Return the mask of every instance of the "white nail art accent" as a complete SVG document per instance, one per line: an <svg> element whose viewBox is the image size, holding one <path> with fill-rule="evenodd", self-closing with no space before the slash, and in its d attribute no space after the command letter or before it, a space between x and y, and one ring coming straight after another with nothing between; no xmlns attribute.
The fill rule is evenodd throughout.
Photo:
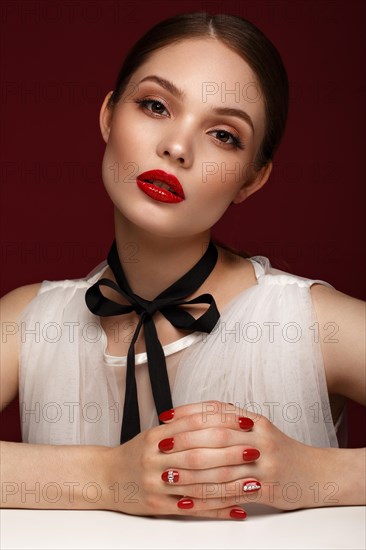
<svg viewBox="0 0 366 550"><path fill-rule="evenodd" d="M261 485L255 481L248 481L250 482L246 482L243 486L243 490L244 492L248 492L260 489L261 487Z"/></svg>

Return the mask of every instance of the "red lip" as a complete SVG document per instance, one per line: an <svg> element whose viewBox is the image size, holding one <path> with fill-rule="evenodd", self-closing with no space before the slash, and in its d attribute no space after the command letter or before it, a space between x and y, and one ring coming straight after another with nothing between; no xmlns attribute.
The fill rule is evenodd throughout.
<svg viewBox="0 0 366 550"><path fill-rule="evenodd" d="M183 189L178 179L173 175L160 170L149 170L137 176L136 181L137 184L142 191L151 198L159 202L172 203L177 203L185 200L185 197ZM153 183L152 182L158 181L164 183L169 186L170 190L159 187Z"/></svg>

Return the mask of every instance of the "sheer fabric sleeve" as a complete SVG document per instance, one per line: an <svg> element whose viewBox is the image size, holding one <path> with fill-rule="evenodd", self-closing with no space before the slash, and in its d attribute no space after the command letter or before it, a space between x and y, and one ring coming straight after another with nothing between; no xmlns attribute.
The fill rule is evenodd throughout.
<svg viewBox="0 0 366 550"><path fill-rule="evenodd" d="M86 278L74 280L54 281L44 281L37 295L28 305L19 317L19 398L22 441L39 444L108 444L112 438L109 431L115 431L115 423L111 422L110 402L107 397L108 389L107 380L103 370L103 349L104 341L100 326L90 315L85 305L84 295L87 287L101 273L96 269ZM86 390L91 384L94 389L91 398Z"/></svg>
<svg viewBox="0 0 366 550"><path fill-rule="evenodd" d="M225 402L230 402L267 417L280 429L288 435L306 444L320 447L339 446L332 418L319 339L318 324L310 293L310 286L316 282L330 286L326 281L311 280L286 273L271 267L267 257L252 257L257 277L257 284L242 293L222 310L220 320L210 335L202 335L202 343L192 345L181 357L174 386L173 401L175 405L216 399Z"/></svg>

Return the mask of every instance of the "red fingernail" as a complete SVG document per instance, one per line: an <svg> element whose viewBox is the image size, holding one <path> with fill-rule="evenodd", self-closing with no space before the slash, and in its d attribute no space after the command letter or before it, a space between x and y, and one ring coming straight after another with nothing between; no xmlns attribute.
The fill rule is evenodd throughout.
<svg viewBox="0 0 366 550"><path fill-rule="evenodd" d="M249 430L253 428L254 424L254 423L250 418L246 417L239 417L239 424L241 429L245 430Z"/></svg>
<svg viewBox="0 0 366 550"><path fill-rule="evenodd" d="M173 470L169 469L169 470L164 471L161 476L161 478L164 482L171 483L177 483L179 480L179 475L178 471Z"/></svg>
<svg viewBox="0 0 366 550"><path fill-rule="evenodd" d="M248 480L250 481L246 481L243 486L243 492L252 492L257 491L261 489L261 483L255 480Z"/></svg>
<svg viewBox="0 0 366 550"><path fill-rule="evenodd" d="M159 416L159 420L163 422L165 422L173 419L175 413L174 409L170 409L170 410L162 412Z"/></svg>
<svg viewBox="0 0 366 550"><path fill-rule="evenodd" d="M234 518L235 519L245 519L247 516L246 512L241 508L235 508L230 511L230 517Z"/></svg>
<svg viewBox="0 0 366 550"><path fill-rule="evenodd" d="M194 504L192 499L186 498L182 498L177 502L177 506L181 509L188 509L193 508Z"/></svg>
<svg viewBox="0 0 366 550"><path fill-rule="evenodd" d="M248 448L243 451L243 460L247 462L256 460L257 459L260 457L260 453L259 450L252 448Z"/></svg>
<svg viewBox="0 0 366 550"><path fill-rule="evenodd" d="M158 445L159 450L164 452L165 451L169 451L173 449L174 445L174 438L168 438L160 441Z"/></svg>

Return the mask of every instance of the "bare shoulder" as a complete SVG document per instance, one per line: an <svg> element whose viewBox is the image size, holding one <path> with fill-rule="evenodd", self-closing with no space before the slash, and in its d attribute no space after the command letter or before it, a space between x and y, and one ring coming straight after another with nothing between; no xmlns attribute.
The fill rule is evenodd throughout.
<svg viewBox="0 0 366 550"><path fill-rule="evenodd" d="M38 293L42 283L35 283L16 288L2 297L0 301L1 328L2 336L1 354L0 385L1 389L0 394L0 411L15 398L18 392L18 333L19 329L18 325L18 321L23 311L31 301Z"/></svg>
<svg viewBox="0 0 366 550"><path fill-rule="evenodd" d="M319 283L314 283L310 289L312 300L319 322L326 323L336 323L339 330L342 329L345 335L350 332L361 329L365 326L365 319L366 303L361 300Z"/></svg>
<svg viewBox="0 0 366 550"><path fill-rule="evenodd" d="M3 296L1 299L1 303L3 307L11 304L14 306L19 305L21 308L26 306L38 293L42 283L35 283L26 285L16 288Z"/></svg>
<svg viewBox="0 0 366 550"><path fill-rule="evenodd" d="M358 302L361 304L365 304L364 301L346 294L334 288L325 285L320 283L315 283L310 287L311 293L313 298L318 299L321 301L334 301L334 300L347 302L351 303L352 302Z"/></svg>
<svg viewBox="0 0 366 550"><path fill-rule="evenodd" d="M15 322L17 321L22 312L29 303L35 298L39 291L42 283L32 283L34 284L25 285L14 289L2 297L0 301L0 311L2 326L4 328L4 323Z"/></svg>
<svg viewBox="0 0 366 550"><path fill-rule="evenodd" d="M362 403L366 402L365 389L365 373L366 303L362 300L355 298L330 287L317 283L312 285L310 291L319 326L319 338L324 361L329 393L340 394Z"/></svg>

